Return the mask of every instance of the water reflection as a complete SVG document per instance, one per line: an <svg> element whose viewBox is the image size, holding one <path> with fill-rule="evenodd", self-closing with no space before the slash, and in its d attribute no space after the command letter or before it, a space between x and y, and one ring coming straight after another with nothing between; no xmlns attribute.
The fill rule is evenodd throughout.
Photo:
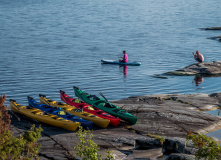
<svg viewBox="0 0 221 160"><path fill-rule="evenodd" d="M196 82L195 83L195 85L198 86L202 83L203 83L204 80L202 75L196 75L193 80L192 83Z"/></svg>
<svg viewBox="0 0 221 160"><path fill-rule="evenodd" d="M207 136L208 136L218 139L216 140L221 140L221 136L220 135L221 129L218 129L218 130L204 134Z"/></svg>
<svg viewBox="0 0 221 160"><path fill-rule="evenodd" d="M220 136L221 130L221 129L220 129L213 131L205 134L208 136L213 137L219 140L221 140L221 134ZM210 114L212 115L219 116L220 116L220 113L221 109L214 109L216 110L206 111L204 112Z"/></svg>
<svg viewBox="0 0 221 160"><path fill-rule="evenodd" d="M127 75L128 73L128 66L123 66L124 70L123 68L124 75Z"/></svg>
<svg viewBox="0 0 221 160"><path fill-rule="evenodd" d="M119 65L119 68L122 73L123 71L124 78L127 78L128 72L128 66L124 65Z"/></svg>
<svg viewBox="0 0 221 160"><path fill-rule="evenodd" d="M204 112L212 115L219 116L220 116L220 113L221 109L219 108L217 109L212 110L208 111L206 111Z"/></svg>

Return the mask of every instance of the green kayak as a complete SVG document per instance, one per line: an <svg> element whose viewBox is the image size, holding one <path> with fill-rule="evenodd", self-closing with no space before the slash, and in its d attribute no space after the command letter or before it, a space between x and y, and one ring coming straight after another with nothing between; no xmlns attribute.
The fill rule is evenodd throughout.
<svg viewBox="0 0 221 160"><path fill-rule="evenodd" d="M86 103L87 103L110 114L121 119L122 120L129 122L131 124L136 124L137 120L137 117L134 116L124 110L123 110L119 107L111 103L104 99L100 98L95 95L92 95L82 91L77 87L74 86L73 88L74 88L75 95L85 102Z"/></svg>

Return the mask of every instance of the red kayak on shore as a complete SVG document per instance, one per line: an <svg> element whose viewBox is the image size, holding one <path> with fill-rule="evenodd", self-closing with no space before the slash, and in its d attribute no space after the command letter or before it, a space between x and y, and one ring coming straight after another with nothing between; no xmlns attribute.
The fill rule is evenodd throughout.
<svg viewBox="0 0 221 160"><path fill-rule="evenodd" d="M64 91L60 90L60 96L62 101L63 101L69 105L73 106L82 110L86 112L91 113L102 118L110 120L110 124L113 126L117 126L120 122L121 119L119 118L117 118L103 111L88 104L82 101L81 101L78 99L68 96Z"/></svg>

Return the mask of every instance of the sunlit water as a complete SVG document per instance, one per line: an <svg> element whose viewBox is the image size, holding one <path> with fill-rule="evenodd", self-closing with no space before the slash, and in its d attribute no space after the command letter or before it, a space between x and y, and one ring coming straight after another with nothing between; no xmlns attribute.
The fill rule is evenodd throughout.
<svg viewBox="0 0 221 160"><path fill-rule="evenodd" d="M115 0L110 1L104 0L82 1L70 0L32 0L28 1L20 0L0 0L0 78L1 94L6 94L8 100L12 98L25 105L27 104L27 96L31 96L38 101L38 94L44 94L55 100L60 100L59 95L60 88L70 95L74 95L72 87L77 86L86 92L96 94L100 91L110 100L121 99L131 96L156 94L157 93L175 94L198 93L212 93L221 91L220 81L221 77L204 77L202 83L197 86L194 81L194 76L167 76L167 79L155 78L154 74L161 74L173 70L179 69L194 63L192 52L199 50L204 56L207 62L212 61L221 60L221 56L220 51L221 43L207 38L221 35L221 31L206 31L198 28L221 26L220 7L220 3L215 0L206 1L188 0L177 1L175 0L141 0L137 1L129 0L123 0L119 1ZM140 66L129 66L126 68L116 65L107 65L99 63L101 59L118 59L122 54L122 50L126 50L130 61L138 61L143 64Z"/></svg>

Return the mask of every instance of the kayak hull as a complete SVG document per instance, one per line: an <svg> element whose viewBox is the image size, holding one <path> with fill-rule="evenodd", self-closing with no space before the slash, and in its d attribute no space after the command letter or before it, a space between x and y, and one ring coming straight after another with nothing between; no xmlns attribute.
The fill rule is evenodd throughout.
<svg viewBox="0 0 221 160"><path fill-rule="evenodd" d="M79 103L75 102L75 98L68 96L64 91L60 91L60 96L62 101L63 101L69 105L70 105L83 110L84 111L95 115L101 118L106 119L110 121L110 125L114 126L118 126L118 123L119 125L121 119L120 119L109 114L101 110L96 108L97 107L93 107L90 105L81 101Z"/></svg>
<svg viewBox="0 0 221 160"><path fill-rule="evenodd" d="M91 95L80 90L79 88L75 87L74 86L74 91L76 96L83 100L84 102L94 106L99 109L103 110L103 111L108 113L112 115L130 123L131 124L136 124L137 120L137 117L136 117L117 106L109 102L94 95Z"/></svg>
<svg viewBox="0 0 221 160"><path fill-rule="evenodd" d="M101 118L95 115L81 110L73 106L59 102L51 100L42 95L38 95L40 96L40 103L46 104L54 107L59 107L66 112L72 114L88 121L92 121L94 125L96 125L100 127L105 128L109 125L110 121L111 120Z"/></svg>
<svg viewBox="0 0 221 160"><path fill-rule="evenodd" d="M64 110L60 110L62 109L58 107L55 107L48 105L36 102L32 97L28 97L28 102L30 106L41 110L49 114L52 114L60 117L64 119L70 120L74 122L79 122L82 127L86 129L91 129L93 122L89 121L87 121L81 118L68 113L63 111Z"/></svg>
<svg viewBox="0 0 221 160"><path fill-rule="evenodd" d="M101 59L101 62L104 64L109 64L122 65L128 65L135 66L139 66L142 64L139 62L126 62L128 63L121 62L114 60L109 60Z"/></svg>
<svg viewBox="0 0 221 160"><path fill-rule="evenodd" d="M10 107L12 111L20 114L30 118L46 124L61 128L72 131L74 131L78 128L80 124L79 122L75 122L68 120L62 118L51 114L47 114L44 112L36 108L33 108L29 106L23 106L18 103L17 104L15 100L10 100Z"/></svg>

